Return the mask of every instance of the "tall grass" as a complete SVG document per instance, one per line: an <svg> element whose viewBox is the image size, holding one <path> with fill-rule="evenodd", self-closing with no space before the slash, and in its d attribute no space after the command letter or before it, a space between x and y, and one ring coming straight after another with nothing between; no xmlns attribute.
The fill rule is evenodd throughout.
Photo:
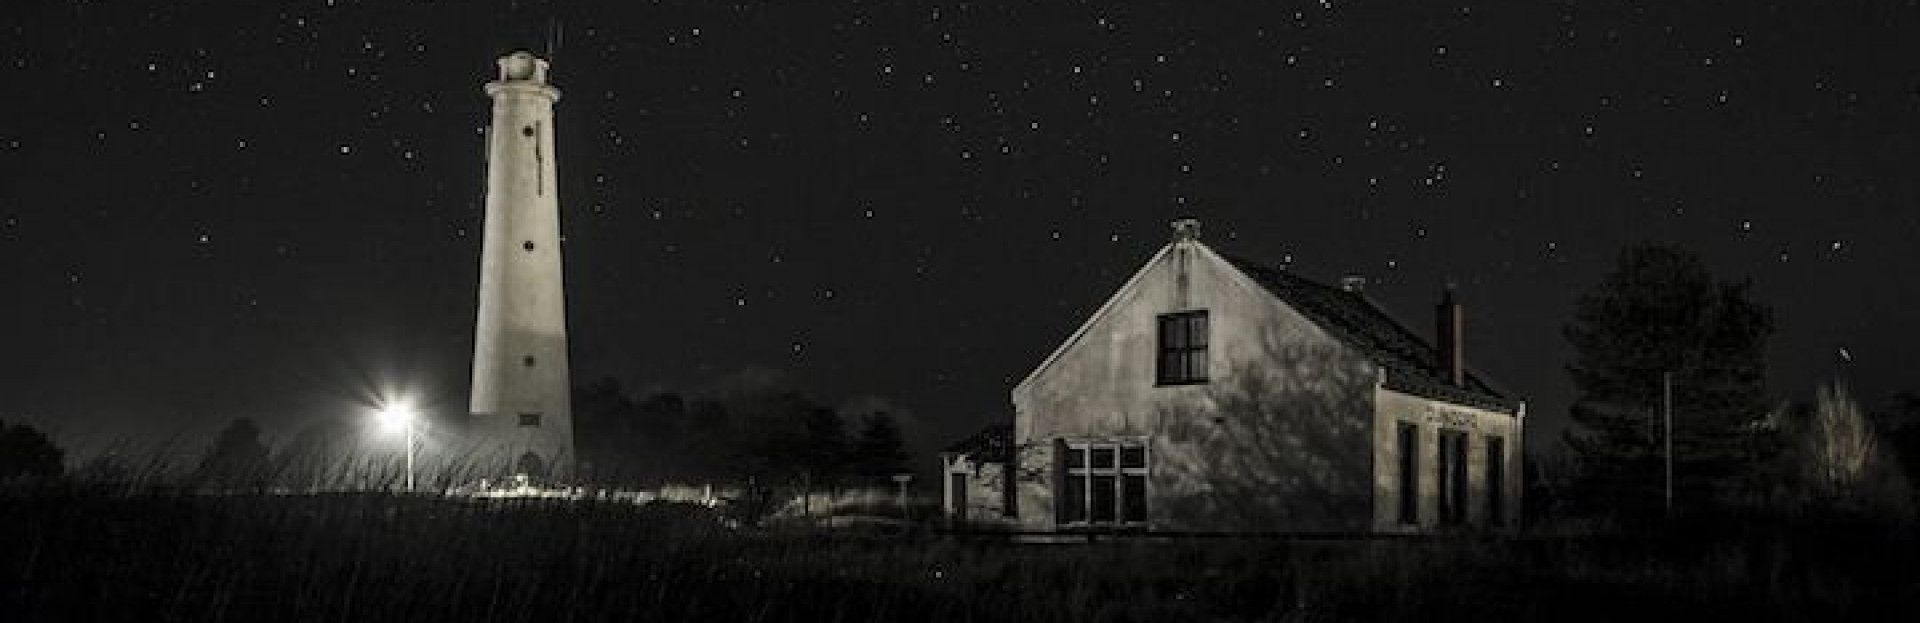
<svg viewBox="0 0 1920 623"><path fill-rule="evenodd" d="M6 554L0 558L0 610L15 620L698 620L784 621L1379 620L1502 618L1509 620L1623 620L1658 615L1731 616L1762 620L1867 618L1920 604L1919 576L1906 563L1918 549L1903 529L1790 525L1683 527L1658 537L1445 538L1379 541L1295 541L1272 539L1118 539L1070 545L1021 545L1004 539L925 532L891 535L796 528L729 530L706 508L675 504L487 503L438 497L357 494L295 496L109 495L41 490L0 497Z"/></svg>

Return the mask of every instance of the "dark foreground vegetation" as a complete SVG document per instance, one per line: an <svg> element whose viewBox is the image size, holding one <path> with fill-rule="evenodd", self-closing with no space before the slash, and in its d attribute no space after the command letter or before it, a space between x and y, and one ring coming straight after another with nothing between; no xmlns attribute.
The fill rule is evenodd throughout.
<svg viewBox="0 0 1920 623"><path fill-rule="evenodd" d="M1014 544L1005 539L911 530L893 533L723 527L705 508L665 504L490 503L378 495L300 496L135 496L32 494L0 497L6 553L0 560L1 609L12 620L829 620L1458 620L1610 620L1710 615L1718 620L1878 620L1920 607L1920 576L1911 564L1920 550L1909 530L1835 520L1767 523L1718 519L1642 533L1661 536L1475 537L1350 541L1259 539L1119 539L1077 544Z"/></svg>

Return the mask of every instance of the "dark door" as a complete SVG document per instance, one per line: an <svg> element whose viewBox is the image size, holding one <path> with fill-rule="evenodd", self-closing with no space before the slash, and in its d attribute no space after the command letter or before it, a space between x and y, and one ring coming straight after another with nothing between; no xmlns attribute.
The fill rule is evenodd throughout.
<svg viewBox="0 0 1920 623"><path fill-rule="evenodd" d="M530 451L521 455L516 465L516 471L517 475L523 475L533 482L543 482L546 478L546 467L542 458L536 453Z"/></svg>
<svg viewBox="0 0 1920 623"><path fill-rule="evenodd" d="M964 520L968 514L967 486L968 482L967 473L951 473L950 478L950 496L951 516L957 520Z"/></svg>

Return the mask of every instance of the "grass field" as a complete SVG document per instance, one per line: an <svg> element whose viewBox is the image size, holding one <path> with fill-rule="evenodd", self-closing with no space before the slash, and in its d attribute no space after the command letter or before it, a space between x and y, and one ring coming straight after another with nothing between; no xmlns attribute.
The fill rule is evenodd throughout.
<svg viewBox="0 0 1920 623"><path fill-rule="evenodd" d="M731 530L702 509L683 505L501 504L378 495L271 497L147 496L35 493L0 497L5 532L0 582L7 620L605 620L829 621L1276 620L1628 620L1676 616L1770 620L1905 619L1920 605L1920 581L1911 532L1880 527L1738 524L1670 531L1657 538L1587 536L1350 541L1255 539L1116 540L1066 545L1019 545L1002 539L921 532L886 534L801 529Z"/></svg>

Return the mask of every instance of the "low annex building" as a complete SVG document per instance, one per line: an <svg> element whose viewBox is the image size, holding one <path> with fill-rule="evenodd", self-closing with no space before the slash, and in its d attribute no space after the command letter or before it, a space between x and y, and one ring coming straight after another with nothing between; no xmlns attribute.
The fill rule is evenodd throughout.
<svg viewBox="0 0 1920 623"><path fill-rule="evenodd" d="M945 507L954 520L1032 531L1139 530L1178 532L1421 532L1458 527L1499 528L1517 523L1525 404L1501 392L1465 365L1463 311L1449 289L1436 309L1436 343L1426 342L1368 298L1358 277L1334 287L1219 253L1200 241L1198 220L1175 220L1173 238L1012 391L1014 421L989 427L942 453Z"/></svg>

